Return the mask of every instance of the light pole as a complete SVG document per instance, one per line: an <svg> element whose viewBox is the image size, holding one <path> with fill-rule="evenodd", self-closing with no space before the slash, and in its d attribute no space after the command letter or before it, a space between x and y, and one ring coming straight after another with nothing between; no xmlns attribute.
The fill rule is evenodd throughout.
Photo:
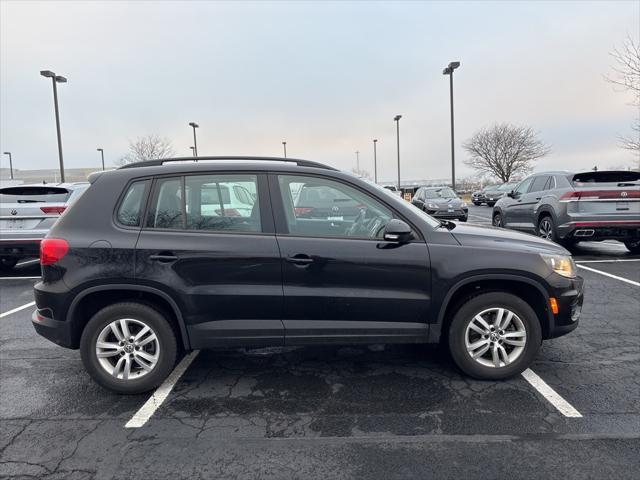
<svg viewBox="0 0 640 480"><path fill-rule="evenodd" d="M101 155L102 167L103 172L105 170L104 157L104 152L102 148L97 148L97 151L99 151Z"/></svg>
<svg viewBox="0 0 640 480"><path fill-rule="evenodd" d="M284 153L284 158L287 158L287 147L286 149L287 142L285 141L282 142Z"/></svg>
<svg viewBox="0 0 640 480"><path fill-rule="evenodd" d="M43 77L51 78L53 87L55 116L57 132L57 137L59 158L61 177L61 182L64 183L65 179L63 157L61 136L59 115L57 91L57 83L65 83L68 81L65 77L56 75L54 72L48 70L44 70L39 72Z"/></svg>
<svg viewBox="0 0 640 480"><path fill-rule="evenodd" d="M12 159L11 152L3 152L4 154L9 156L10 174L10 179L12 180L14 179L13 174Z"/></svg>
<svg viewBox="0 0 640 480"><path fill-rule="evenodd" d="M400 182L401 182L400 169L400 149L399 126L399 121L402 117L401 115L397 115L393 118L396 123L397 131L397 169L398 191L402 192L401 191Z"/></svg>
<svg viewBox="0 0 640 480"><path fill-rule="evenodd" d="M377 183L377 139L373 139L374 160L374 183Z"/></svg>
<svg viewBox="0 0 640 480"><path fill-rule="evenodd" d="M194 146L191 146L189 147L191 151L193 157L196 157L195 148Z"/></svg>
<svg viewBox="0 0 640 480"><path fill-rule="evenodd" d="M196 133L196 129L200 127L199 126L198 124L194 122L190 122L189 125L190 126L193 128L194 148L194 156L197 157L198 155L197 146Z"/></svg>
<svg viewBox="0 0 640 480"><path fill-rule="evenodd" d="M456 61L457 62L450 62L447 67L443 71L443 75L449 75L450 85L450 106L451 128L451 158L452 180L452 188L455 192L456 187L455 170L455 153L454 130L454 115L453 92L453 74L454 70L460 67L460 62Z"/></svg>
<svg viewBox="0 0 640 480"><path fill-rule="evenodd" d="M357 151L355 152L356 156L356 169L358 172L358 173L360 172L359 163L359 151Z"/></svg>

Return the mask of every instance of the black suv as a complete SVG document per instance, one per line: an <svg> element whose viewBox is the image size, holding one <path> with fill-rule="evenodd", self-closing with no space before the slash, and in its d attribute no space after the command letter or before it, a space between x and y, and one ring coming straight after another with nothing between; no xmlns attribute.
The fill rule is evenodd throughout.
<svg viewBox="0 0 640 480"><path fill-rule="evenodd" d="M173 369L178 351L223 346L274 346L331 343L446 343L456 363L465 373L480 379L504 379L525 370L533 360L542 340L566 334L577 326L583 298L583 283L568 252L561 246L533 236L507 230L441 222L375 184L320 164L303 160L230 157L149 161L91 175L89 189L60 219L41 243L42 280L34 286L37 309L32 316L36 332L65 347L79 349L86 369L98 383L117 392L134 393L156 388ZM233 196L221 194L233 187L242 188L253 203L250 209L234 204ZM335 208L327 208L327 198L335 199Z"/></svg>

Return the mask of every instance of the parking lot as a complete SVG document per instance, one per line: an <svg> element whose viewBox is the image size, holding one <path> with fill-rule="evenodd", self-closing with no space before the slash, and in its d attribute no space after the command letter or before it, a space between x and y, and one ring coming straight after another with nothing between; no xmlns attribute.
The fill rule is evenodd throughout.
<svg viewBox="0 0 640 480"><path fill-rule="evenodd" d="M38 261L26 261L0 280L0 476L24 478L125 478L145 474L150 478L407 478L448 478L460 475L466 478L524 478L548 476L555 478L636 478L640 463L640 256L630 255L621 243L581 243L573 252L587 288L580 328L565 337L545 342L532 368L523 375L503 382L478 382L462 376L445 353L435 346L413 345L334 346L229 350L195 352L184 358L170 381L173 388L163 400L163 393L123 397L99 388L84 371L78 352L59 348L37 335L31 326L32 290L40 271ZM471 206L469 223L490 225L491 208Z"/></svg>

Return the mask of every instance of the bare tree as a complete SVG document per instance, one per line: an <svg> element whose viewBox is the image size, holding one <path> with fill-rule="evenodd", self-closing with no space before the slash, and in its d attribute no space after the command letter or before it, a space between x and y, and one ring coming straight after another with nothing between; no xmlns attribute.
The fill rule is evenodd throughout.
<svg viewBox="0 0 640 480"><path fill-rule="evenodd" d="M147 135L142 137L138 137L135 141L129 141L129 152L118 160L118 164L122 165L134 162L156 159L169 158L176 155L170 141L166 138L153 135Z"/></svg>
<svg viewBox="0 0 640 480"><path fill-rule="evenodd" d="M620 137L620 141L621 147L638 153L638 159L640 163L640 43L636 42L631 36L627 36L620 48L615 48L610 54L615 63L612 67L612 74L605 77L607 81L616 86L620 87L625 91L631 92L634 98L632 104L636 109L637 115L631 128L633 132L630 137Z"/></svg>
<svg viewBox="0 0 640 480"><path fill-rule="evenodd" d="M495 176L504 182L509 182L516 175L523 175L531 170L535 161L549 153L551 149L539 139L537 134L531 127L517 126L506 123L502 123L481 129L462 145L471 156L463 162L477 171Z"/></svg>

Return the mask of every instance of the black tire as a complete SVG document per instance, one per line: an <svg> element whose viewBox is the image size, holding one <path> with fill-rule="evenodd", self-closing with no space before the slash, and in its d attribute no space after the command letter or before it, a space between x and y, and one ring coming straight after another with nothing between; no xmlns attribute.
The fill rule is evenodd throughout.
<svg viewBox="0 0 640 480"><path fill-rule="evenodd" d="M89 321L83 331L80 344L81 357L86 370L95 381L103 387L118 393L129 394L137 394L146 392L155 388L169 375L175 365L177 348L176 336L168 320L160 313L150 306L133 302L123 302L108 306L97 312ZM123 318L136 320L151 328L158 340L159 348L158 360L153 369L140 378L125 380L117 378L109 374L100 364L96 354L96 344L100 332L112 322Z"/></svg>
<svg viewBox="0 0 640 480"><path fill-rule="evenodd" d="M535 313L529 304L520 298L510 293L496 291L482 294L472 297L462 304L455 314L449 328L448 337L449 348L454 361L463 372L472 377L483 380L498 380L508 378L520 373L530 366L536 355L541 344L542 336L540 323ZM525 344L520 354L512 363L498 367L483 366L468 353L465 343L466 328L476 315L490 308L505 308L516 314L524 326L526 334Z"/></svg>
<svg viewBox="0 0 640 480"><path fill-rule="evenodd" d="M495 202L487 202L487 206L492 207L495 205Z"/></svg>
<svg viewBox="0 0 640 480"><path fill-rule="evenodd" d="M539 219L536 231L538 236L549 240L558 243L559 238L558 237L556 228L555 223L550 215L544 215Z"/></svg>
<svg viewBox="0 0 640 480"><path fill-rule="evenodd" d="M17 265L18 259L7 257L0 257L0 270L4 271L8 271L12 269Z"/></svg>
<svg viewBox="0 0 640 480"><path fill-rule="evenodd" d="M467 222L468 218L469 217L462 217L458 219L460 220L459 221L463 222Z"/></svg>
<svg viewBox="0 0 640 480"><path fill-rule="evenodd" d="M633 241L628 241L624 242L625 245L629 252L633 254L640 254L640 239Z"/></svg>
<svg viewBox="0 0 640 480"><path fill-rule="evenodd" d="M476 202L471 202L476 206L480 206L481 204L482 203Z"/></svg>
<svg viewBox="0 0 640 480"><path fill-rule="evenodd" d="M492 218L492 224L495 228L496 227L504 228L503 219L501 214L499 213L494 213L493 217Z"/></svg>

